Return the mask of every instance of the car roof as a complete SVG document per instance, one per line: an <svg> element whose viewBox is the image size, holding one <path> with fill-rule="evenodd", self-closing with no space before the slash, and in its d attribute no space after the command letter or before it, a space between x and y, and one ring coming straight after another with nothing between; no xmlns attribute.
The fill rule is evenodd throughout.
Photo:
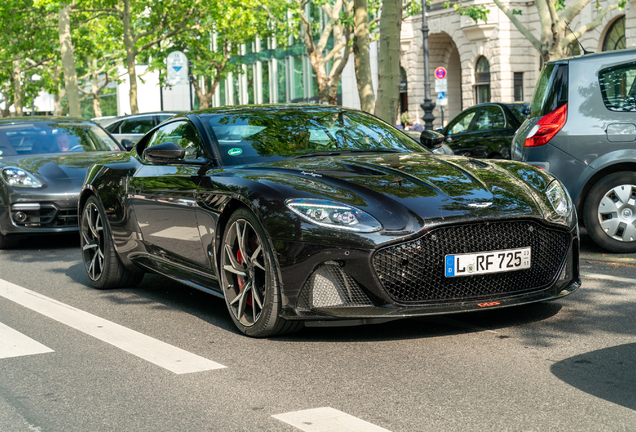
<svg viewBox="0 0 636 432"><path fill-rule="evenodd" d="M616 50L595 53L583 54L577 56L551 61L547 64L551 64L567 62L579 62L590 61L597 62L605 59L612 60L618 60L623 58L632 59L636 58L636 49L624 49L620 50Z"/></svg>
<svg viewBox="0 0 636 432"><path fill-rule="evenodd" d="M6 124L35 123L47 123L70 124L87 124L96 125L93 121L81 118L70 117L60 116L25 116L21 117L8 117L0 119L0 125Z"/></svg>

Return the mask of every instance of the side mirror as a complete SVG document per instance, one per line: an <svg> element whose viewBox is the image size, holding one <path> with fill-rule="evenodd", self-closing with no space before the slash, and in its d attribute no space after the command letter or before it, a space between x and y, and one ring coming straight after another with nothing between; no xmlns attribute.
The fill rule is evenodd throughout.
<svg viewBox="0 0 636 432"><path fill-rule="evenodd" d="M143 155L149 162L156 163L167 163L183 161L185 154L185 150L180 146L172 142L166 142L147 148L143 151Z"/></svg>
<svg viewBox="0 0 636 432"><path fill-rule="evenodd" d="M127 139L122 139L120 142L121 145L124 146L125 149L129 151L133 148L136 143L134 141Z"/></svg>
<svg viewBox="0 0 636 432"><path fill-rule="evenodd" d="M426 130L421 133L420 138L420 143L427 148L432 150L440 146L444 139L444 135L438 132L430 130Z"/></svg>

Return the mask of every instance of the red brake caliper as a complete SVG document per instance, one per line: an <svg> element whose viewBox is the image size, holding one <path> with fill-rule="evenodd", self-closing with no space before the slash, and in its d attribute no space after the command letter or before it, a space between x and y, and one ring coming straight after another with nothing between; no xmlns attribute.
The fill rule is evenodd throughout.
<svg viewBox="0 0 636 432"><path fill-rule="evenodd" d="M245 283L242 277L238 275L237 276L238 283L239 289L239 291L242 291L243 287L244 287ZM240 250L238 250L237 253L237 262L242 265L242 256ZM252 294L250 293L247 300L247 304L252 307Z"/></svg>

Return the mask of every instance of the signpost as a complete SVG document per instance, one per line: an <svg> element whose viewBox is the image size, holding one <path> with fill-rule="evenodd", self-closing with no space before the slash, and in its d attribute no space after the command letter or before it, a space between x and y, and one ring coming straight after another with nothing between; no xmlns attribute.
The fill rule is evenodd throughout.
<svg viewBox="0 0 636 432"><path fill-rule="evenodd" d="M434 73L436 78L435 83L435 90L437 93L437 104L440 108L442 126L444 126L444 111L443 107L448 105L448 100L446 96L448 90L447 77L447 70L443 67L437 67Z"/></svg>
<svg viewBox="0 0 636 432"><path fill-rule="evenodd" d="M182 84L188 84L188 63L185 54L179 51L173 51L168 55L167 62L167 78L168 84L172 86Z"/></svg>

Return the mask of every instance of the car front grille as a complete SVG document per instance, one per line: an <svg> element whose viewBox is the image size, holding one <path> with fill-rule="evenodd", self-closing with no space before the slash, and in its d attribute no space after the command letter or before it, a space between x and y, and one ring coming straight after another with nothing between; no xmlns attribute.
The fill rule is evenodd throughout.
<svg viewBox="0 0 636 432"><path fill-rule="evenodd" d="M418 239L380 249L373 255L373 265L377 276L388 295L394 300L401 303L422 303L459 301L535 291L546 288L556 279L569 250L570 236L568 231L548 228L532 221L506 221L458 225L431 229ZM528 246L532 248L532 261L529 269L508 272L447 278L445 274L445 255L503 250Z"/></svg>

